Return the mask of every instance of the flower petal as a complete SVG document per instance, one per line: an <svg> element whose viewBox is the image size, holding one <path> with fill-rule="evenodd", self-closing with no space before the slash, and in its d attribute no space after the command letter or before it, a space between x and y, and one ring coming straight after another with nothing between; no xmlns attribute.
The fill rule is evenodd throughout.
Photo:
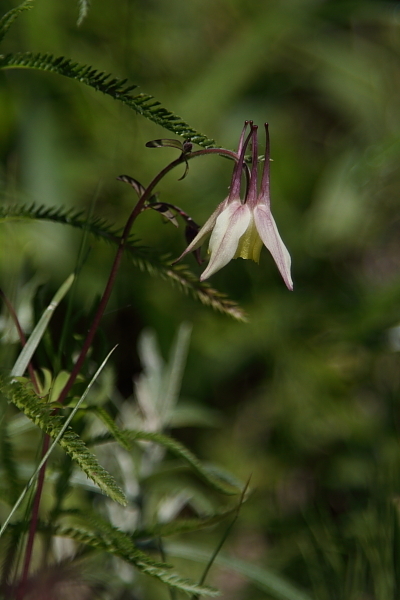
<svg viewBox="0 0 400 600"><path fill-rule="evenodd" d="M247 206L242 204L240 200L230 201L227 207L218 217L210 239L209 250L211 253L211 257L207 267L199 279L204 280L223 267L234 257L241 237L247 229L251 218L251 211Z"/></svg>
<svg viewBox="0 0 400 600"><path fill-rule="evenodd" d="M260 204L254 208L254 218L257 229L264 244L270 252L289 290L293 290L293 284L290 271L291 267L291 260L290 255L281 238L274 219L268 207L264 204Z"/></svg>
<svg viewBox="0 0 400 600"><path fill-rule="evenodd" d="M200 230L192 241L180 256L172 263L174 264L183 258L187 254L195 250L200 247L209 233L211 232L215 225L217 219L226 206L228 201L228 197L224 201L219 204L217 208L212 214Z"/></svg>

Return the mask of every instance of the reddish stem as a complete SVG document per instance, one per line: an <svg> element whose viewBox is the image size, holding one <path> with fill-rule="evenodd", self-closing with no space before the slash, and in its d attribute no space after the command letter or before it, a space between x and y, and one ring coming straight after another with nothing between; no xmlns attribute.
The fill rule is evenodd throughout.
<svg viewBox="0 0 400 600"><path fill-rule="evenodd" d="M65 385L58 398L58 403L63 404L77 377L82 367L108 303L127 242L134 222L142 210L146 202L150 198L155 187L166 174L174 168L192 158L213 153L230 157L237 161L238 157L236 153L226 150L213 148L201 150L186 154L182 154L179 158L167 165L153 180L143 193L129 217L122 234L119 245L103 295L101 299L89 331L85 340L78 358ZM32 512L32 516L26 549L22 578L16 594L16 600L23 600L27 582L38 518L39 510L47 463L45 463L39 473ZM46 435L43 443L42 456L46 453L49 446L50 437Z"/></svg>
<svg viewBox="0 0 400 600"><path fill-rule="evenodd" d="M23 598L32 554L34 537L37 525L39 505L44 481L45 471L43 468L39 474L34 503L32 507L32 515L25 554L21 586L18 588L16 598L18 600ZM4 292L0 288L0 295L5 303L16 326L22 347L26 345L26 338L19 321L16 311ZM40 391L39 384L31 362L29 362L28 369L29 375L36 393L39 395ZM50 442L50 436L46 434L44 438L42 450L42 458L48 449Z"/></svg>
<svg viewBox="0 0 400 600"><path fill-rule="evenodd" d="M126 223L108 280L93 321L78 358L66 384L63 389L58 398L58 403L63 404L81 369L86 357L105 310L112 291L116 276L122 259L123 251L129 238L130 232L133 224L140 213L145 203L151 195L154 188L167 173L187 159L181 156L166 167L157 175L145 191L137 203ZM47 463L45 463L39 472L33 507L32 508L32 514L25 555L23 571L21 581L16 594L16 600L23 600L25 592L32 555L33 545L37 526L39 510ZM47 434L44 439L42 451L42 458L47 451L49 446L50 438Z"/></svg>
<svg viewBox="0 0 400 600"><path fill-rule="evenodd" d="M18 333L19 338L21 343L21 346L24 347L26 343L26 338L21 326L17 315L15 310L13 306L1 288L0 290L0 295L7 307ZM28 365L28 372L36 393L39 395L40 390L36 375L34 371L31 360Z"/></svg>
<svg viewBox="0 0 400 600"><path fill-rule="evenodd" d="M32 515L29 529L28 538L25 551L24 563L20 585L18 587L16 595L16 600L23 600L25 593L32 555L34 540L37 526L41 497L44 483L47 461L40 470L38 475L38 479L33 503L32 510ZM42 458L48 450L50 443L50 436L46 434L43 441L42 452Z"/></svg>

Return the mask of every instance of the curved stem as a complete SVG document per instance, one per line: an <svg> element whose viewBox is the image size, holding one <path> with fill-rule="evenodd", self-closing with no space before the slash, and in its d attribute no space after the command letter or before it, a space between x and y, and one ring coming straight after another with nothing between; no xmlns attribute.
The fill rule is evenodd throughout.
<svg viewBox="0 0 400 600"><path fill-rule="evenodd" d="M81 369L98 328L109 300L121 262L124 250L130 234L131 229L136 219L151 196L155 187L171 170L190 159L209 154L217 154L229 157L238 162L238 157L236 153L228 150L216 148L210 148L185 154L168 164L152 181L139 199L128 219L124 228L107 283L90 328L85 340L78 358L65 385L58 398L59 404L63 404ZM16 594L16 600L23 600L27 582L37 524L40 503L45 475L46 465L45 463L39 473L32 512L32 516L26 549L22 578ZM45 436L43 444L42 455L46 453L49 443L49 437Z"/></svg>
<svg viewBox="0 0 400 600"><path fill-rule="evenodd" d="M180 157L165 167L153 180L140 198L127 221L121 237L120 242L110 273L107 283L91 326L74 367L65 385L58 398L58 403L63 404L82 367L109 300L120 264L125 246L129 238L130 232L134 222L141 212L144 205L151 195L155 187L167 173L187 159L187 157ZM25 554L24 563L21 581L16 594L16 600L23 600L27 582L32 555L34 537L36 532L39 510L45 475L46 467L46 462L39 473L32 510L32 514ZM42 456L46 453L49 446L50 438L46 435L43 442L42 452Z"/></svg>

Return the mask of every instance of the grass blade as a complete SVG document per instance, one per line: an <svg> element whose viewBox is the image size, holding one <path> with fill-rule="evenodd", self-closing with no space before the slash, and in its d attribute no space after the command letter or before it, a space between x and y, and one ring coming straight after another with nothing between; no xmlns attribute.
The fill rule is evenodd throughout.
<svg viewBox="0 0 400 600"><path fill-rule="evenodd" d="M61 286L44 312L29 338L16 361L14 366L11 372L11 376L16 377L24 376L23 375L38 345L44 334L49 322L52 317L55 310L70 288L74 280L74 274L71 274Z"/></svg>

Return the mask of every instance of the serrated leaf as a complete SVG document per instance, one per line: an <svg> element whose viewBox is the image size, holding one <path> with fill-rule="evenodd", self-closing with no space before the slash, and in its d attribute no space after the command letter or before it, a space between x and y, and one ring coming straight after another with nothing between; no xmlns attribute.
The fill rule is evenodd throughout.
<svg viewBox="0 0 400 600"><path fill-rule="evenodd" d="M233 515L237 511L237 507L235 505L234 507L219 513L205 517L186 519L177 519L171 522L165 523L160 523L150 528L134 530L133 536L135 539L158 538L177 534L190 533L216 525L228 517Z"/></svg>
<svg viewBox="0 0 400 600"><path fill-rule="evenodd" d="M9 11L1 18L0 23L0 42L2 41L15 19L17 19L20 14L25 11L33 8L33 4L32 0L25 0L24 2L15 8Z"/></svg>
<svg viewBox="0 0 400 600"><path fill-rule="evenodd" d="M307 593L297 589L294 585L285 578L274 573L269 570L239 559L220 554L215 559L216 564L240 574L247 578L259 588L265 592L272 598L279 600L313 600ZM165 545L165 550L169 555L194 561L204 563L209 562L210 551L197 548L185 544L169 543Z"/></svg>
<svg viewBox="0 0 400 600"><path fill-rule="evenodd" d="M119 530L106 521L99 517L95 519L87 519L94 525L94 529L87 527L65 527L39 521L37 529L57 536L66 537L80 543L91 547L100 551L104 551L120 558L136 567L139 571L160 580L168 586L192 595L214 597L219 594L218 590L208 586L198 584L171 571L172 567L165 563L156 561L135 546L129 534ZM22 533L26 527L26 521L12 524L11 528Z"/></svg>
<svg viewBox="0 0 400 600"><path fill-rule="evenodd" d="M50 405L38 397L28 388L17 381L11 383L0 376L0 391L30 419L54 440L62 431L64 424L63 420L60 416L52 414ZM122 491L113 478L99 463L96 457L90 453L82 440L69 426L59 441L60 446L65 450L89 478L112 499L126 506L126 499Z"/></svg>
<svg viewBox="0 0 400 600"><path fill-rule="evenodd" d="M137 267L153 276L158 276L178 286L181 291L188 293L205 305L240 321L247 321L247 317L243 309L225 295L211 287L207 282L200 282L199 278L189 270L187 266L180 264L171 264L171 260L167 257L161 258L152 254L150 250L140 245L134 237L130 237L126 246L126 251L131 257L133 264ZM119 244L121 231L115 229L103 219L99 218L86 219L83 211L79 212L56 207L37 206L33 204L28 206L13 205L6 207L0 207L0 221L21 220L48 220L55 223L66 224L79 229L87 231L96 237L117 245Z"/></svg>
<svg viewBox="0 0 400 600"><path fill-rule="evenodd" d="M22 377L38 345L44 334L49 322L53 315L56 308L70 288L75 278L74 273L67 278L56 293L32 332L27 342L23 348L11 372L11 376L18 377Z"/></svg>
<svg viewBox="0 0 400 600"><path fill-rule="evenodd" d="M137 430L123 429L124 437L132 442L143 441L149 441L154 442L163 446L176 456L182 459L204 480L215 490L227 495L234 495L242 493L242 489L239 485L222 477L221 473L217 472L215 468L205 466L198 460L196 456L192 453L182 444L176 440L163 434ZM92 445L109 442L113 439L108 435L102 435L90 441Z"/></svg>
<svg viewBox="0 0 400 600"><path fill-rule="evenodd" d="M203 147L215 147L215 142L191 127L181 118L165 108L152 96L143 93L132 95L132 91L138 85L128 83L126 79L122 80L104 72L100 72L90 66L80 64L64 57L55 57L49 54L35 53L22 53L0 55L0 69L19 68L26 68L52 72L80 82L121 102L139 114L188 141L195 143Z"/></svg>
<svg viewBox="0 0 400 600"><path fill-rule="evenodd" d="M101 420L115 440L124 448L129 451L131 446L129 439L125 436L124 431L120 429L110 415L102 407L98 406L89 406L84 409L88 412L92 412Z"/></svg>

